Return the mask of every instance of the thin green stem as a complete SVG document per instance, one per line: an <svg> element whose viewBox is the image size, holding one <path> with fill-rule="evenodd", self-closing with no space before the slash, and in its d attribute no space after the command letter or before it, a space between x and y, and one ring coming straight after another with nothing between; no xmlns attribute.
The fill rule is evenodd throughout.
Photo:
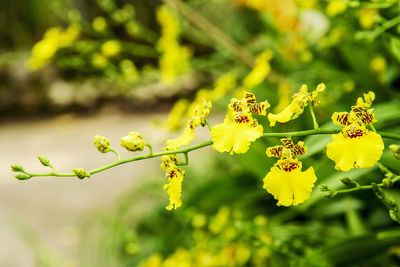
<svg viewBox="0 0 400 267"><path fill-rule="evenodd" d="M366 185L364 186L359 186L352 188L335 191L334 192L335 195L340 194L357 191L365 190L369 190L373 189L372 186L373 185ZM392 179L392 183L396 183L396 182L400 181L400 176L398 176ZM382 183L380 183L376 185L379 187L384 187L384 184Z"/></svg>
<svg viewBox="0 0 400 267"><path fill-rule="evenodd" d="M210 123L206 118L205 123L207 126L209 130L210 131L211 131L211 127Z"/></svg>
<svg viewBox="0 0 400 267"><path fill-rule="evenodd" d="M314 129L318 129L319 127L314 111L312 103L312 101L308 101L308 105L310 113L312 117Z"/></svg>
<svg viewBox="0 0 400 267"><path fill-rule="evenodd" d="M114 167L120 165L131 162L152 158L160 157L165 155L178 154L183 154L187 156L188 152L189 152L205 147L209 146L213 144L212 140L210 140L199 144L184 148L176 150L170 151L164 151L156 153L153 153L151 145L146 143L145 145L150 147L150 153L146 155L133 157L119 160L98 168L92 170L87 172L91 175L101 172ZM331 130L317 128L319 129L292 132L278 133L264 133L262 137L264 138L277 137L301 137L313 135L330 134L334 134L338 133L341 129L329 129ZM65 177L76 177L76 174L72 173L59 173L54 171L50 173L37 174L33 174L26 172L24 173L32 177L42 177L46 176ZM377 132L383 137L393 139L400 140L400 135L391 133ZM392 180L395 182L400 180L400 178L397 178Z"/></svg>
<svg viewBox="0 0 400 267"><path fill-rule="evenodd" d="M180 162L176 165L181 166L185 166L189 164L188 153L186 152L187 153L183 153L185 161L184 162Z"/></svg>
<svg viewBox="0 0 400 267"><path fill-rule="evenodd" d="M372 130L372 131L377 132L375 128L371 123L370 125L369 125Z"/></svg>
<svg viewBox="0 0 400 267"><path fill-rule="evenodd" d="M152 155L153 154L153 150L152 146L148 143L145 143L145 147L146 145L149 149L149 155Z"/></svg>
<svg viewBox="0 0 400 267"><path fill-rule="evenodd" d="M111 153L112 151L117 157L119 161L121 159L120 155L115 149L111 148L110 148Z"/></svg>

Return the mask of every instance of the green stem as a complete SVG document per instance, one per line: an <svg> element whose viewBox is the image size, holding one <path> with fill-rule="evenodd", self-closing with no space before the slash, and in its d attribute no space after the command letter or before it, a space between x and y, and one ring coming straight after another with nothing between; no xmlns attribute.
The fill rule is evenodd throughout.
<svg viewBox="0 0 400 267"><path fill-rule="evenodd" d="M205 122L210 132L211 132L211 128L212 128L208 120L206 118Z"/></svg>
<svg viewBox="0 0 400 267"><path fill-rule="evenodd" d="M372 189L372 185L366 185L364 186L359 186L352 188L346 189L335 191L334 190L335 195L340 194L351 192L363 190L370 190ZM393 179L392 180L393 183L400 181L400 176L398 176ZM380 187L384 187L384 184L382 183L378 184L376 184Z"/></svg>
<svg viewBox="0 0 400 267"><path fill-rule="evenodd" d="M155 153L153 153L151 146L148 144L144 144L150 147L150 153L146 155L122 159L101 167L88 171L90 175L101 172L114 167L120 165L131 162L152 158L160 157L165 155L178 154L186 154L189 152L205 147L209 146L213 144L212 140L211 140L192 146L172 151L166 151ZM341 129L330 129L332 130L323 129L317 128L319 129L301 131L280 133L264 133L263 136L264 138L277 137L301 137L313 135L328 134L334 134L338 133ZM76 177L75 173L64 173L50 172L52 173L37 174L25 173L33 177L55 176L58 177ZM377 132L383 137L393 139L400 140L400 135L391 133ZM393 183L397 181L396 179L393 179Z"/></svg>
<svg viewBox="0 0 400 267"><path fill-rule="evenodd" d="M149 155L152 155L153 154L153 150L152 146L148 143L145 143L145 146L149 147Z"/></svg>
<svg viewBox="0 0 400 267"><path fill-rule="evenodd" d="M308 105L310 112L310 113L312 117L314 129L318 129L319 127L318 122L317 122L313 107L312 102L313 101L308 101Z"/></svg>
<svg viewBox="0 0 400 267"><path fill-rule="evenodd" d="M375 127L371 124L369 125L372 130L372 131L376 132L376 131Z"/></svg>
<svg viewBox="0 0 400 267"><path fill-rule="evenodd" d="M184 166L188 165L189 161L188 157L188 153L187 152L182 154L184 154L184 157L185 161L184 162L180 162L176 165L180 166Z"/></svg>
<svg viewBox="0 0 400 267"><path fill-rule="evenodd" d="M111 153L112 151L117 157L119 161L121 159L120 156L120 155L115 149L111 148L110 149Z"/></svg>

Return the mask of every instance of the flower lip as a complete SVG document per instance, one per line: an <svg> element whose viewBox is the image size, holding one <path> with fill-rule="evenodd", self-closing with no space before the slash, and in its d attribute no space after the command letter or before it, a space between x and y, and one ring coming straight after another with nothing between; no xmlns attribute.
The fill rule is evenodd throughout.
<svg viewBox="0 0 400 267"><path fill-rule="evenodd" d="M342 131L345 138L349 138L351 139L355 138L359 138L367 134L367 133L362 127L356 126L351 126L344 128Z"/></svg>
<svg viewBox="0 0 400 267"><path fill-rule="evenodd" d="M286 172L290 172L295 170L299 168L301 168L301 163L296 160L290 159L286 159L284 160L280 160L276 163L279 165L280 169Z"/></svg>

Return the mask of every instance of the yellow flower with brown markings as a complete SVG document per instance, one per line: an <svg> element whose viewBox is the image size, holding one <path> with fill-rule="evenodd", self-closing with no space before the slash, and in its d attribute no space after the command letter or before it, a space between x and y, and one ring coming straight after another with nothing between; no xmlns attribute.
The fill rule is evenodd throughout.
<svg viewBox="0 0 400 267"><path fill-rule="evenodd" d="M232 98L228 113L223 123L215 125L211 130L211 135L213 143L213 148L219 152L229 152L231 155L235 153L238 154L247 152L251 143L263 135L263 127L258 124L257 120L252 117L252 113L260 115L266 115L266 109L270 106L267 100L257 104L254 94L246 92L244 98L240 99Z"/></svg>
<svg viewBox="0 0 400 267"><path fill-rule="evenodd" d="M364 127L362 126L351 125L346 127L338 134L332 136L333 140L327 146L327 156L336 163L335 168L342 171L348 171L354 168L365 168L372 167L380 158L383 152L384 146L381 136L375 132L369 131Z"/></svg>
<svg viewBox="0 0 400 267"><path fill-rule="evenodd" d="M273 195L278 201L277 205L289 206L293 205L295 206L302 203L310 197L312 190L317 179L315 175L314 170L312 167L303 172L302 169L302 163L292 157L296 155L302 155L306 154L307 149L301 141L295 145L291 139L285 138L281 138L282 145L267 148L266 152L267 156L280 158L263 180L264 184L263 188Z"/></svg>

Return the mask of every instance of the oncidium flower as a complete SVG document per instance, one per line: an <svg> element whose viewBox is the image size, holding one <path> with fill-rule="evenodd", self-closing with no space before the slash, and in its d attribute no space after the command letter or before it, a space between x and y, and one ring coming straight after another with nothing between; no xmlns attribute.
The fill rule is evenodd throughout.
<svg viewBox="0 0 400 267"><path fill-rule="evenodd" d="M376 121L374 114L370 108L375 96L374 92L368 92L368 94L364 94L364 98L359 97L357 100L356 105L352 106L350 112L335 112L332 116L333 123L340 126L345 126L341 132L332 136L333 140L327 146L327 156L334 161L336 164L335 168L342 171L348 171L353 168L365 168L372 167L380 158L383 152L384 146L381 136L375 132L367 130L365 126L370 125Z"/></svg>
<svg viewBox="0 0 400 267"><path fill-rule="evenodd" d="M237 154L242 153L246 153L249 148L250 144L263 135L263 129L262 125L259 125L257 120L252 117L252 113L260 115L266 115L266 109L271 105L266 101L257 104L254 94L245 92L244 98L240 99L233 98L230 105L228 107L228 114L223 123L215 125L211 130L211 135L213 143L213 148L219 152L229 152L232 156L233 152Z"/></svg>
<svg viewBox="0 0 400 267"><path fill-rule="evenodd" d="M197 105L195 109L194 115L187 122L183 134L177 138L172 140L167 140L167 144L168 150L174 150L178 149L183 146L189 145L191 141L195 139L195 128L200 125L205 126L206 122L205 123L206 119L210 112L212 105L210 101L203 100L202 105Z"/></svg>
<svg viewBox="0 0 400 267"><path fill-rule="evenodd" d="M266 153L268 157L276 157L280 159L277 162L270 170L263 180L265 189L275 197L278 201L277 205L289 206L293 205L296 206L301 203L310 198L312 190L317 179L315 175L313 167L309 167L306 171L302 172L302 163L297 160L299 159L293 159L293 156L306 154L307 148L301 140L295 146L291 139L283 138L280 140L284 144L267 148Z"/></svg>
<svg viewBox="0 0 400 267"><path fill-rule="evenodd" d="M166 155L161 158L162 162L161 167L165 172L165 175L168 180L168 184L164 185L163 189L167 191L169 198L170 203L166 207L167 211L168 210L176 209L182 205L181 197L182 185L183 180L185 172L182 168L177 167L178 159L176 154L172 154L170 155Z"/></svg>
<svg viewBox="0 0 400 267"><path fill-rule="evenodd" d="M297 118L303 113L305 107L308 105L308 101L311 101L312 105L318 105L319 103L316 98L320 92L324 91L326 87L324 83L319 83L315 90L309 93L308 90L307 85L303 85L297 93L292 96L292 100L289 105L280 112L276 114L268 113L268 119L270 123L270 126L275 126L276 122L284 123Z"/></svg>

